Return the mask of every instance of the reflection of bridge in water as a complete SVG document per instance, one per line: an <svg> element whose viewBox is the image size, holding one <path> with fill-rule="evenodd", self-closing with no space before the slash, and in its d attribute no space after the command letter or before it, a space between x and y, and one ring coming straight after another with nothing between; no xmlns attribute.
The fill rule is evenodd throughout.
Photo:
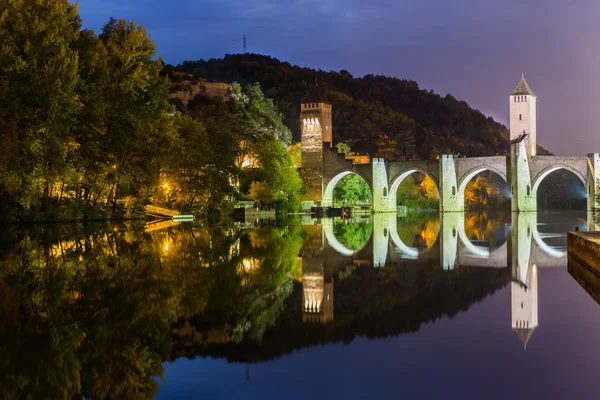
<svg viewBox="0 0 600 400"><path fill-rule="evenodd" d="M567 262L567 253L564 245L550 244L557 238L563 238L565 234L546 232L538 222L536 213L512 213L511 224L504 229L504 241L493 249L470 240L465 229L465 213L440 213L440 226L437 242L424 250L404 244L398 233L398 220L396 214L374 214L372 221L373 228L369 238L362 248L354 250L343 244L335 235L333 219L309 219L304 221L303 229L309 234L302 251L303 291L303 321L324 323L334 320L334 295L333 276L350 267L371 268L402 266L412 262L436 265L448 271L463 267L475 268L511 268L512 327L523 342L527 343L538 324L537 277L538 268L565 266Z"/></svg>

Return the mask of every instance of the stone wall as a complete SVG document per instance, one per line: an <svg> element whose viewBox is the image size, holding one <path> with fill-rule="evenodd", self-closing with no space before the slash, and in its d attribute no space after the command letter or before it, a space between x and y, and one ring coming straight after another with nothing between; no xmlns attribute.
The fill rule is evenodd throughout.
<svg viewBox="0 0 600 400"><path fill-rule="evenodd" d="M229 83L223 82L210 82L196 79L192 76L193 75L175 72L173 79L170 83L170 87L171 97L179 99L186 105L197 96L205 96L214 99L219 99L226 101L230 99L229 88Z"/></svg>

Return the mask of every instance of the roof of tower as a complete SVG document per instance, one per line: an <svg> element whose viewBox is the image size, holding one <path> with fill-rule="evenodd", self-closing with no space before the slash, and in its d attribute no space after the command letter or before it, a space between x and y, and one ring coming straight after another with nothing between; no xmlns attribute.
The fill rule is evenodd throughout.
<svg viewBox="0 0 600 400"><path fill-rule="evenodd" d="M521 79L514 90L511 94L511 96L518 95L526 95L535 96L526 81L524 77L521 78Z"/></svg>
<svg viewBox="0 0 600 400"><path fill-rule="evenodd" d="M514 329L520 339L524 345L526 348L526 346L532 335L535 329L535 327L533 328L516 328Z"/></svg>
<svg viewBox="0 0 600 400"><path fill-rule="evenodd" d="M311 88L309 92L301 101L303 103L329 103L328 99L323 94L320 89L318 83L311 87Z"/></svg>

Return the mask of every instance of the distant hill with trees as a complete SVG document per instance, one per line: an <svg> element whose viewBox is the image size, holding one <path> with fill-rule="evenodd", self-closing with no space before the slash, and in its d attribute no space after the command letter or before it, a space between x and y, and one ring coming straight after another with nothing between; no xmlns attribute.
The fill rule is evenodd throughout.
<svg viewBox="0 0 600 400"><path fill-rule="evenodd" d="M479 156L505 154L509 149L509 131L505 126L449 94L445 96L420 88L417 82L385 76L366 75L362 77L354 77L347 71L324 71L292 65L269 56L254 54L225 55L222 59L186 61L177 66L167 66L166 70L173 78L173 73L177 73L173 83L178 84L183 80L192 78L210 81L237 82L243 85L258 82L267 97L272 98L275 104L283 114L285 123L290 129L295 140L300 140L299 104L317 82L321 91L333 105L334 143L345 142L356 152L365 152L375 156L383 154L392 159L418 158L425 159L435 158L440 154L459 154L469 156ZM187 78L180 73L189 74Z"/></svg>

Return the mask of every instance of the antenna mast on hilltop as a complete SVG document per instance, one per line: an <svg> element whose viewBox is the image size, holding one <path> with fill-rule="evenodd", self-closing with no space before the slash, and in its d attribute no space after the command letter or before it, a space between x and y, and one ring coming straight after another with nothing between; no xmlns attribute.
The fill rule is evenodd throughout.
<svg viewBox="0 0 600 400"><path fill-rule="evenodd" d="M247 41L246 34L243 34L243 49L244 61L247 61Z"/></svg>

